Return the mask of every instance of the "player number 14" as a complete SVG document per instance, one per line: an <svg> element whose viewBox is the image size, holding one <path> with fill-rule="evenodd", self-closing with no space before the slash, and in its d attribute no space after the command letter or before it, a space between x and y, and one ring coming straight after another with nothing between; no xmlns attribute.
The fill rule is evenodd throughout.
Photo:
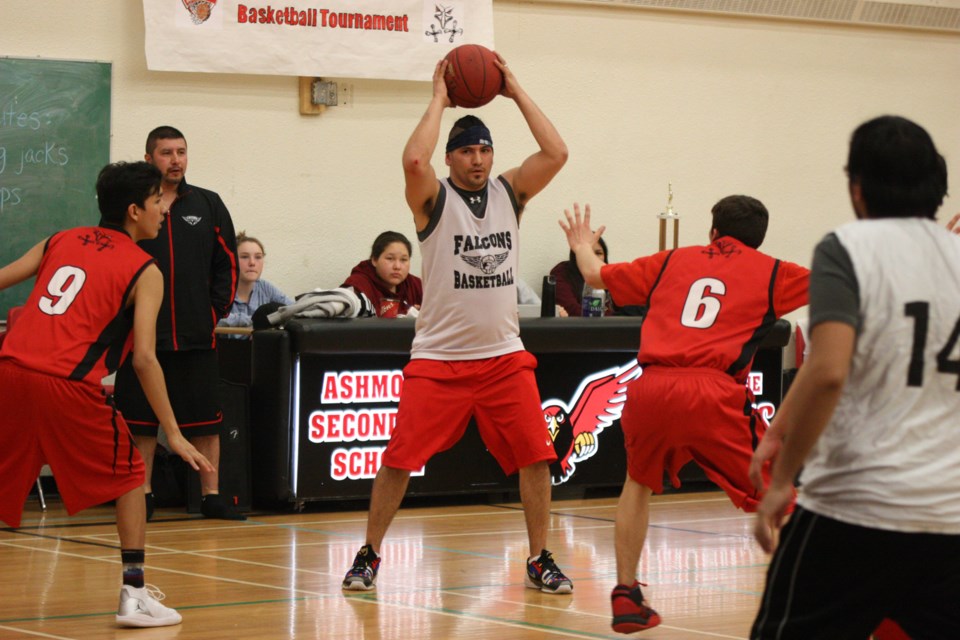
<svg viewBox="0 0 960 640"><path fill-rule="evenodd" d="M919 387L923 386L924 353L926 345L929 321L929 303L920 301L905 303L904 308L905 316L914 318L914 326L911 356L907 376L907 386ZM944 373L951 373L958 376L957 387L960 392L960 359L950 359L960 337L960 319L958 319L945 345L937 354L937 371Z"/></svg>

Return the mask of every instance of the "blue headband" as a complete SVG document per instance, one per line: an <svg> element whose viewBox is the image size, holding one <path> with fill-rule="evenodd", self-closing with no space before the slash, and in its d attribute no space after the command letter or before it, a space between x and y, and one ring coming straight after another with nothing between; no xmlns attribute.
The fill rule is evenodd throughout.
<svg viewBox="0 0 960 640"><path fill-rule="evenodd" d="M472 145L483 145L492 147L492 137L488 128L483 125L475 125L462 131L453 138L448 141L446 147L446 153L462 147Z"/></svg>

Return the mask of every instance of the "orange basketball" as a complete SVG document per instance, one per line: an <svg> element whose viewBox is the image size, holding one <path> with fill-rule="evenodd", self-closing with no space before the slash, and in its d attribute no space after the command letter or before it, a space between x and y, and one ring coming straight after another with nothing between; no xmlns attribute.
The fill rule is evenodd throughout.
<svg viewBox="0 0 960 640"><path fill-rule="evenodd" d="M451 50L445 57L448 62L445 78L449 98L455 107L476 108L488 103L499 94L503 85L503 75L494 63L496 57L493 52L481 45L473 44L465 44Z"/></svg>

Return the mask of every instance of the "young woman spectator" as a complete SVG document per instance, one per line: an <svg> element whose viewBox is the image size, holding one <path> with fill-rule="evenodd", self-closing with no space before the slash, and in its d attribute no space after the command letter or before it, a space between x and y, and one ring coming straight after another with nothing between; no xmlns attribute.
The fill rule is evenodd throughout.
<svg viewBox="0 0 960 640"><path fill-rule="evenodd" d="M242 230L237 236L237 252L239 267L239 279L235 298L228 316L219 321L218 327L253 327L252 317L257 308L264 304L273 302L285 305L293 304L293 300L272 284L260 278L264 265L265 251L263 245L258 239L247 236Z"/></svg>
<svg viewBox="0 0 960 640"><path fill-rule="evenodd" d="M371 302L377 317L391 317L415 315L422 302L423 290L420 278L409 274L412 245L402 233L387 231L378 235L373 244L370 257L356 265L342 286L351 286L358 293L363 293Z"/></svg>

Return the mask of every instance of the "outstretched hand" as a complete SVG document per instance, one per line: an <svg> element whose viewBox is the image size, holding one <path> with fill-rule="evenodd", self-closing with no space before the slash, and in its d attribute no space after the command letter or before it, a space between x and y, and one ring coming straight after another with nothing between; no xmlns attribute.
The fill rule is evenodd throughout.
<svg viewBox="0 0 960 640"><path fill-rule="evenodd" d="M592 248L600 239L606 227L602 226L595 232L590 229L590 220L591 212L589 203L584 206L584 212L581 217L580 205L574 202L573 209L574 213L571 217L569 210L564 210L565 221L560 219L559 224L565 233L570 249L575 251L577 246L584 244Z"/></svg>
<svg viewBox="0 0 960 640"><path fill-rule="evenodd" d="M168 438L169 449L178 455L195 470L201 471L212 472L216 470L209 460L192 445L181 433L173 438Z"/></svg>

